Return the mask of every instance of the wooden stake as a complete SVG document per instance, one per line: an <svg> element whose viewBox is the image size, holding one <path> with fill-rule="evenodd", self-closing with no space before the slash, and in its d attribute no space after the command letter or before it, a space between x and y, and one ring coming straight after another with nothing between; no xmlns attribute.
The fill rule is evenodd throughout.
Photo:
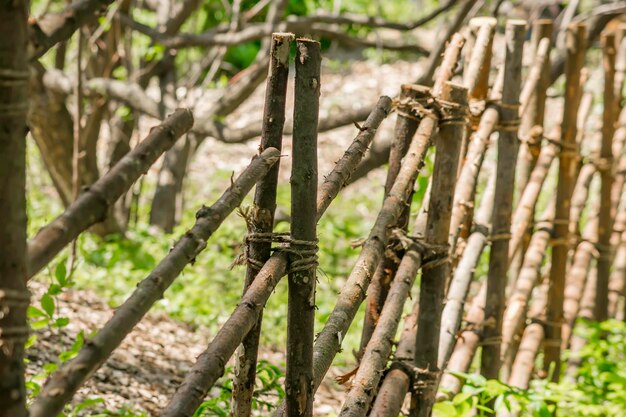
<svg viewBox="0 0 626 417"><path fill-rule="evenodd" d="M385 186L385 198L389 195L400 169L402 159L405 155L418 127L421 117L420 113L411 111L411 101L418 100L424 101L431 92L426 87L413 84L406 84L402 87L392 146L389 158L389 166ZM398 264L395 257L386 256L377 268L368 292L359 354L363 353L377 324L391 284L398 268ZM411 196L408 197L405 210L396 227L406 230L410 211Z"/></svg>
<svg viewBox="0 0 626 417"><path fill-rule="evenodd" d="M452 103L449 113L442 119L440 131L435 144L437 150L433 174L432 189L425 235L427 245L447 245L456 179L456 170L451 171L449 167L457 167L461 148L461 140L467 122L465 118L468 104L467 89L459 85L448 82L442 86L441 98L443 103ZM449 260L446 256L443 261L433 261L432 265L424 264L420 289L420 313L416 344L416 366L423 371L418 374L416 383L421 388L412 397L411 416L429 416L434 402L440 371L437 365L441 315L445 287L450 273Z"/></svg>
<svg viewBox="0 0 626 417"><path fill-rule="evenodd" d="M286 94L289 69L289 58L291 43L294 39L294 35L289 33L274 33L270 48L270 64L266 90L262 134L260 147L261 151L271 147L281 150L285 112ZM258 321L243 341L238 351L233 381L232 410L232 417L250 417L252 402L255 384L257 357L262 318L260 311ZM249 224L249 233L271 233L273 229L274 215L276 207L276 190L280 164L276 163L256 185L253 210ZM250 242L248 250L248 256L254 264L263 265L271 256L271 242ZM246 271L246 281L244 285L244 294L256 276L260 268L249 264Z"/></svg>
<svg viewBox="0 0 626 417"><path fill-rule="evenodd" d="M562 124L562 140L564 150L559 157L559 173L557 191L556 214L551 259L550 284L548 296L547 319L551 326L546 326L546 334L544 342L544 366L547 371L555 363L552 379L558 382L560 374L560 351L561 323L563 319L563 305L565 282L565 274L569 242L568 236L568 222L570 213L571 197L575 179L578 154L576 150L577 115L581 97L580 77L584 62L586 46L586 27L582 24L573 24L567 29L566 42L567 52L565 106Z"/></svg>
<svg viewBox="0 0 626 417"><path fill-rule="evenodd" d="M287 414L290 417L301 416L312 417L313 388L313 355L316 267L313 255L316 249L317 149L317 126L319 110L321 53L320 42L298 38L296 56L296 75L294 113L293 162L291 177L291 235L292 241L289 258L291 271L289 275L288 324L287 335L287 359L285 385Z"/></svg>
<svg viewBox="0 0 626 417"><path fill-rule="evenodd" d="M601 39L601 45L603 53L604 81L604 96L601 157L597 164L601 177L601 184L598 239L597 247L599 252L597 267L597 283L595 307L595 320L604 321L608 319L608 304L609 279L612 260L611 251L611 237L613 229L613 214L611 197L613 180L613 162L612 143L617 115L618 106L615 95L615 72L616 54L615 35L611 33L603 33Z"/></svg>
<svg viewBox="0 0 626 417"><path fill-rule="evenodd" d="M483 331L483 346L481 364L481 374L488 378L497 378L500 367L500 354L502 319L505 303L506 273L508 269L508 256L513 194L518 146L517 130L519 121L519 98L521 79L522 56L526 21L512 20L507 23L505 35L506 49L501 116L501 127L499 131L497 177L492 228L492 239L487 286L487 300L485 308L485 325Z"/></svg>

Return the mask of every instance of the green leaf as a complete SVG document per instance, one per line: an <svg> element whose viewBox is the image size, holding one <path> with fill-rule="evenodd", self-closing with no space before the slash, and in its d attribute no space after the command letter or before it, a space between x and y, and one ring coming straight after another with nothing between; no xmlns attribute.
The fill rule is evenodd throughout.
<svg viewBox="0 0 626 417"><path fill-rule="evenodd" d="M25 349L27 349L33 346L35 343L37 339L37 335L33 334L31 335L30 335L25 344Z"/></svg>
<svg viewBox="0 0 626 417"><path fill-rule="evenodd" d="M50 294L47 293L42 296L41 301L41 306L46 313L50 318L54 315L55 307L55 302L53 298Z"/></svg>
<svg viewBox="0 0 626 417"><path fill-rule="evenodd" d="M69 323L70 322L69 318L65 317L60 317L55 320L54 326L58 328L66 327Z"/></svg>
<svg viewBox="0 0 626 417"><path fill-rule="evenodd" d="M61 294L62 290L62 288L60 285L56 284L51 284L48 289L47 293L52 296L55 296Z"/></svg>
<svg viewBox="0 0 626 417"><path fill-rule="evenodd" d="M33 306L29 306L27 310L27 316L28 318L47 317L46 313L38 308Z"/></svg>
<svg viewBox="0 0 626 417"><path fill-rule="evenodd" d="M458 417L459 415L454 405L450 401L441 402L437 403L433 406L433 413L434 417Z"/></svg>
<svg viewBox="0 0 626 417"><path fill-rule="evenodd" d="M67 283L67 271L66 267L65 262L59 262L56 267L55 270L55 277L58 283L61 287L65 287Z"/></svg>
<svg viewBox="0 0 626 417"><path fill-rule="evenodd" d="M49 322L49 318L43 318L43 319L32 322L31 323L30 325L33 330L38 330L43 328L47 326Z"/></svg>

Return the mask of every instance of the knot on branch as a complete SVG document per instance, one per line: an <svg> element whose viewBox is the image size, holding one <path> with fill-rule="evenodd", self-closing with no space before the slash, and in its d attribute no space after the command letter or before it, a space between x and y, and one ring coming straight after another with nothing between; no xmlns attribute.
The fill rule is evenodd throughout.
<svg viewBox="0 0 626 417"><path fill-rule="evenodd" d="M426 242L424 238L420 236L412 236L407 234L403 229L396 228L392 230L391 235L404 250L414 250L420 254L422 258L422 270L436 267L448 262L450 247L448 244L435 244Z"/></svg>
<svg viewBox="0 0 626 417"><path fill-rule="evenodd" d="M405 374L410 380L409 388L412 393L417 394L427 391L429 387L436 387L438 381L439 373L439 369L432 370L425 368L420 368L413 365L407 360L401 360L395 359L390 365L388 371L399 370Z"/></svg>
<svg viewBox="0 0 626 417"><path fill-rule="evenodd" d="M290 254L288 273L303 271L317 268L318 264L318 239L312 240L305 240L293 239L288 232L250 232L244 237L243 248L243 252L237 256L230 267L246 264L253 269L257 270L261 270L265 262L261 260L255 259L250 256L250 246L255 243L278 243L278 246L271 247L271 252L284 252Z"/></svg>

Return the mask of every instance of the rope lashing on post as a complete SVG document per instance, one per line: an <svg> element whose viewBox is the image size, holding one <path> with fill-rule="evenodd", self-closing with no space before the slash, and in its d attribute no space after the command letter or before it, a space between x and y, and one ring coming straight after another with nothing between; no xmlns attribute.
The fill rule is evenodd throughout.
<svg viewBox="0 0 626 417"><path fill-rule="evenodd" d="M300 259L291 261L288 273L295 272L317 268L318 264L318 239L312 241L292 239L289 232L277 232L259 233L251 232L244 237L243 248L243 252L236 257L231 266L247 264L252 268L258 270L262 269L264 262L256 260L249 256L249 247L251 243L278 243L280 246L270 248L272 252L284 252L293 254L299 256ZM301 248L293 246L301 246Z"/></svg>
<svg viewBox="0 0 626 417"><path fill-rule="evenodd" d="M439 370L431 370L417 367L411 364L413 358L400 359L398 358L392 362L388 368L387 372L394 370L401 370L409 379L409 391L414 394L418 394L430 387L438 385Z"/></svg>
<svg viewBox="0 0 626 417"><path fill-rule="evenodd" d="M490 236L488 240L490 244L491 243L495 241L504 240L509 240L512 238L512 234L509 232L502 232L498 233L495 233Z"/></svg>
<svg viewBox="0 0 626 417"><path fill-rule="evenodd" d="M409 235L402 229L396 228L391 231L392 238L396 240L405 250L416 250L422 257L422 270L433 268L441 265L449 261L449 257L450 246L447 244L432 244L425 242L423 237Z"/></svg>
<svg viewBox="0 0 626 417"><path fill-rule="evenodd" d="M396 113L400 116L419 122L425 117L435 117L436 115L429 106L432 104L433 99L430 95L419 98L403 98L395 99L392 104L392 109L395 109Z"/></svg>

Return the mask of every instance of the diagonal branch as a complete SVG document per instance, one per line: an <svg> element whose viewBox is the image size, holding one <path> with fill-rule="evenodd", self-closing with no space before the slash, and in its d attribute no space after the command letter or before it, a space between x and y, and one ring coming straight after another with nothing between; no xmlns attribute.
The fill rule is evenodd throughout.
<svg viewBox="0 0 626 417"><path fill-rule="evenodd" d="M60 13L50 14L37 21L31 17L29 22L30 36L30 43L29 56L31 60L39 58L55 45L60 42L69 39L78 28L92 19L102 10L109 6L114 0L80 0L73 3Z"/></svg>

